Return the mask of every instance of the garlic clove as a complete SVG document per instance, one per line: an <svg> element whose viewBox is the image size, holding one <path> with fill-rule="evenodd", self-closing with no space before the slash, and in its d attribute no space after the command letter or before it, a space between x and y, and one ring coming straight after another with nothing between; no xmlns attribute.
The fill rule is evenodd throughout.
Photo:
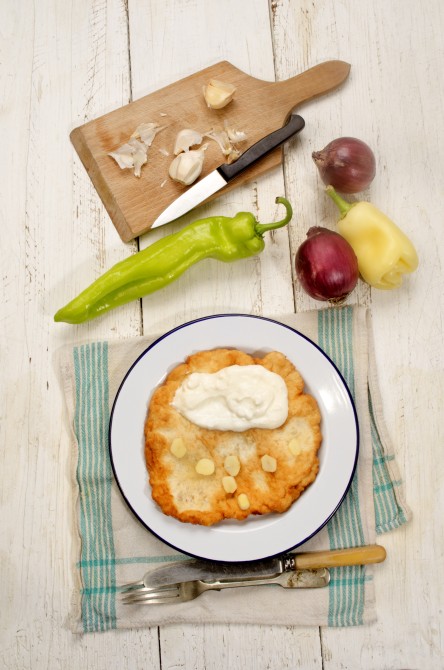
<svg viewBox="0 0 444 670"><path fill-rule="evenodd" d="M174 153L176 156L180 153L190 150L192 146L200 145L202 141L202 135L198 132L192 129L185 128L178 133L176 137L174 148Z"/></svg>
<svg viewBox="0 0 444 670"><path fill-rule="evenodd" d="M221 109L230 103L234 96L236 89L234 85L220 81L221 80L211 79L203 89L204 98L208 106L213 109Z"/></svg>
<svg viewBox="0 0 444 670"><path fill-rule="evenodd" d="M204 152L208 145L204 145L200 150L192 150L180 153L171 163L169 169L169 175L174 180L185 185L190 185L198 178L202 171L204 159Z"/></svg>

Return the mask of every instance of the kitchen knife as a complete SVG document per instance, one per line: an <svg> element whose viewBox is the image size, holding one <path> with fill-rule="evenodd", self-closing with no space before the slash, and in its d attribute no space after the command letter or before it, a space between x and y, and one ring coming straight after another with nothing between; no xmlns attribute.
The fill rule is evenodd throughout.
<svg viewBox="0 0 444 670"><path fill-rule="evenodd" d="M274 558L251 562L237 563L228 563L214 562L198 559L190 559L159 568L146 574L143 580L144 586L148 588L164 586L186 581L219 579L218 581L262 579L276 577L286 572L291 572L324 568L340 567L346 565L360 565L383 562L386 556L385 549L379 545L371 545L362 547L301 553L287 553Z"/></svg>
<svg viewBox="0 0 444 670"><path fill-rule="evenodd" d="M230 164L224 164L214 170L205 177L189 188L161 213L153 223L151 229L164 225L182 216L204 201L216 192L224 187L242 172L281 145L305 127L305 120L295 112L289 115L287 123L282 127L261 139L248 149L234 162Z"/></svg>

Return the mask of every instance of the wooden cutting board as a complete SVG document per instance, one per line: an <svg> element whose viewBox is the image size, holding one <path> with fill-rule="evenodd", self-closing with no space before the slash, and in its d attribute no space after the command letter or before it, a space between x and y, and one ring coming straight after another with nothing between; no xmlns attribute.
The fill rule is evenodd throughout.
<svg viewBox="0 0 444 670"><path fill-rule="evenodd" d="M225 121L247 134L247 140L238 147L243 151L260 139L283 125L290 111L302 103L335 89L347 78L351 66L343 61L331 60L320 64L288 80L277 82L262 81L246 74L226 61L220 62L72 130L70 138L122 240L126 242L148 231L152 221L187 188L168 178L168 168L174 156L173 149L177 133L185 127L204 133L211 129L223 129ZM164 127L156 136L148 152L148 161L142 168L141 178L137 178L131 169L122 170L108 154L126 143L139 124L153 122ZM234 84L237 88L234 100L222 110L212 110L206 105L202 91L203 87L211 78ZM282 160L282 150L278 149L236 178L223 190L213 196L257 177L280 164ZM208 140L202 177L223 163L225 159L215 140Z"/></svg>

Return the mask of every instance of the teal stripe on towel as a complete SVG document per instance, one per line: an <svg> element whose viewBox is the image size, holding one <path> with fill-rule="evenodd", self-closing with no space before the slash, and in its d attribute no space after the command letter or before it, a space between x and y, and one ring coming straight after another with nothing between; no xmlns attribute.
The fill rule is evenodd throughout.
<svg viewBox="0 0 444 670"><path fill-rule="evenodd" d="M353 313L352 307L320 310L318 314L318 344L333 361L341 372L353 397L355 393L353 350ZM363 623L366 574L364 566L348 566L335 569L335 578L329 589L329 626L359 625ZM355 473L350 489L341 506L327 526L331 549L365 544L358 495L358 477Z"/></svg>
<svg viewBox="0 0 444 670"><path fill-rule="evenodd" d="M402 485L401 480L393 481L387 467L387 463L394 459L394 455L385 455L376 424L372 402L370 394L369 395L369 407L373 457L373 480L375 512L376 532L379 534L398 527L407 521L403 508L398 503L396 493L396 488Z"/></svg>
<svg viewBox="0 0 444 670"><path fill-rule="evenodd" d="M111 488L112 475L108 452L107 441L109 418L108 359L107 342L88 344L77 347L73 350L76 390L76 413L74 419L79 448L79 457L77 473L80 493L80 527L82 538L82 546L80 566L83 586L82 597L82 619L84 632L116 628L115 587L116 583L114 541L112 527ZM95 562L103 562L105 569L101 571L91 569Z"/></svg>

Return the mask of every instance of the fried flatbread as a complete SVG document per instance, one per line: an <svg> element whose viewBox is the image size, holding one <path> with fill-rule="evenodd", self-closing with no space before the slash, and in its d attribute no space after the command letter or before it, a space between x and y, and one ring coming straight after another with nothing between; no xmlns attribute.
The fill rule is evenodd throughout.
<svg viewBox="0 0 444 670"><path fill-rule="evenodd" d="M315 479L319 469L318 451L322 440L320 425L321 417L316 400L304 392L304 381L292 363L280 352L272 352L259 359L232 348L197 352L169 373L164 383L156 389L150 401L145 426L145 456L153 498L164 513L185 522L209 526L225 519L244 519L252 514L284 513ZM216 372L229 365L261 365L282 377L286 383L288 394L288 418L281 427L273 429L254 428L241 432L211 430L200 427L181 415L171 404L177 389L188 374L195 372ZM223 485L223 478L229 476L226 470L226 456L236 456L240 463L239 473L234 477L237 487L234 492L228 494ZM195 468L200 459L208 459L214 463L214 473L210 475L199 474ZM276 470L271 472L264 471L261 459L265 454L276 460Z"/></svg>

